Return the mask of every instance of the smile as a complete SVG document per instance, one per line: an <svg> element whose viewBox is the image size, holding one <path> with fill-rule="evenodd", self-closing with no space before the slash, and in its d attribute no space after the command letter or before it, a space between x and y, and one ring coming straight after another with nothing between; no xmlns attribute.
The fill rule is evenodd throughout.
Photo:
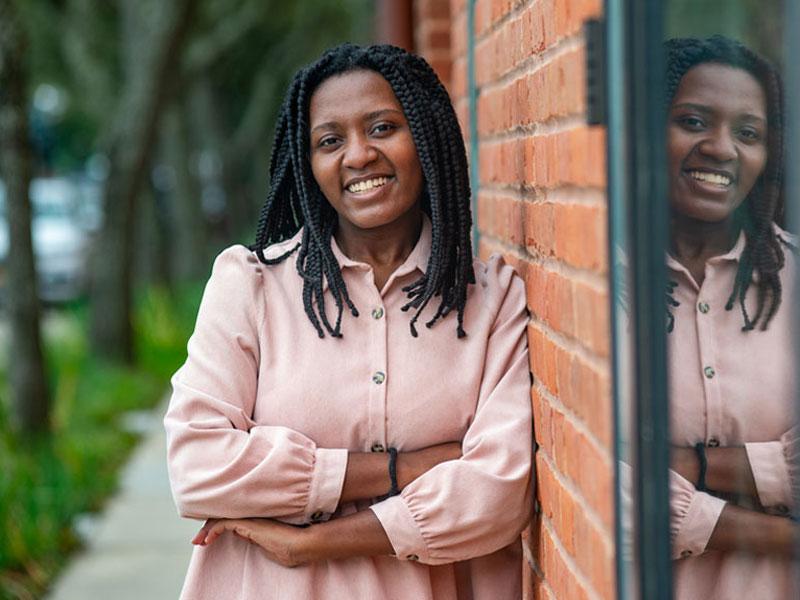
<svg viewBox="0 0 800 600"><path fill-rule="evenodd" d="M732 183L732 179L728 176L723 174L692 170L688 174L695 180L714 184L727 187Z"/></svg>
<svg viewBox="0 0 800 600"><path fill-rule="evenodd" d="M353 193L363 193L383 186L388 182L389 178L387 177L377 177L372 179L360 181L351 184L346 187L347 191Z"/></svg>

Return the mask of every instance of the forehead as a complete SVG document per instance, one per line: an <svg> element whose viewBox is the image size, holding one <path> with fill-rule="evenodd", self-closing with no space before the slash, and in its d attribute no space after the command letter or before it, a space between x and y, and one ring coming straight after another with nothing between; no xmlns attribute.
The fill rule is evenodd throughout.
<svg viewBox="0 0 800 600"><path fill-rule="evenodd" d="M766 95L760 82L750 73L740 68L714 63L704 63L690 69L682 78L672 102L673 105L687 103L704 105L716 110L735 114L748 113L766 119Z"/></svg>
<svg viewBox="0 0 800 600"><path fill-rule="evenodd" d="M402 112L402 108L387 80L377 72L364 69L359 69L330 77L321 83L312 94L309 110L309 118L312 129L316 123L345 121L358 118L363 115L385 109L393 109Z"/></svg>

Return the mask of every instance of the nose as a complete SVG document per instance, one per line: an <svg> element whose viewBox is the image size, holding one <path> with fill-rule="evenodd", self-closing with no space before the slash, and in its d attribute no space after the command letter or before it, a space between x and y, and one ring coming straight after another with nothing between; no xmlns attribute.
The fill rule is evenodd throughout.
<svg viewBox="0 0 800 600"><path fill-rule="evenodd" d="M720 162L728 162L736 159L738 155L733 132L724 127L719 127L710 131L707 137L703 139L698 148L701 153Z"/></svg>
<svg viewBox="0 0 800 600"><path fill-rule="evenodd" d="M358 135L348 139L343 158L343 166L352 169L362 169L377 159L378 155L376 148L372 145L367 137Z"/></svg>

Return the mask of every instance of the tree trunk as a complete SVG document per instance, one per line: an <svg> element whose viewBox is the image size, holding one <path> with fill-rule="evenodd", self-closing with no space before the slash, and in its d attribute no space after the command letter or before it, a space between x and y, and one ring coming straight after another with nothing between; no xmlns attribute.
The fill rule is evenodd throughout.
<svg viewBox="0 0 800 600"><path fill-rule="evenodd" d="M209 269L209 257L207 257L207 245L206 224L202 209L200 191L197 178L193 175L191 167L191 156L194 145L190 132L185 99L179 96L165 115L163 132L164 156L174 175L172 191L173 208L172 233L172 271L177 281L191 281L206 277Z"/></svg>
<svg viewBox="0 0 800 600"><path fill-rule="evenodd" d="M28 133L24 52L24 32L10 0L0 0L0 175L5 180L9 231L8 277L6 291L11 334L9 376L12 399L13 421L25 432L46 430L49 426L50 405L42 351L39 307L31 230L31 207L28 193L31 176L31 156Z"/></svg>
<svg viewBox="0 0 800 600"><path fill-rule="evenodd" d="M127 43L126 79L107 153L112 164L104 192L105 222L100 237L94 273L91 326L92 349L99 355L123 362L133 362L132 326L131 318L135 209L137 197L146 176L163 106L170 82L176 79L180 50L184 42L196 0L176 0L172 3L160 5L163 9L159 19L161 25L154 39ZM126 1L121 4L124 16L141 4ZM149 61L130 53L148 50L152 53Z"/></svg>

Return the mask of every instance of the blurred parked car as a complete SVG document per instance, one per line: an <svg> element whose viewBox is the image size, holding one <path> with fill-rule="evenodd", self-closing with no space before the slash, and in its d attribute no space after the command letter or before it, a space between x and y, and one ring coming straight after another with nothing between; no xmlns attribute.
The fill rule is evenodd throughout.
<svg viewBox="0 0 800 600"><path fill-rule="evenodd" d="M82 203L81 186L67 177L36 178L31 182L30 192L32 207L32 235L40 298L47 303L60 303L78 298L86 293L88 281L88 261L93 231L97 223L87 225ZM5 187L0 181L0 269L4 270L10 252L6 211ZM5 286L5 282L0 279L0 286Z"/></svg>

